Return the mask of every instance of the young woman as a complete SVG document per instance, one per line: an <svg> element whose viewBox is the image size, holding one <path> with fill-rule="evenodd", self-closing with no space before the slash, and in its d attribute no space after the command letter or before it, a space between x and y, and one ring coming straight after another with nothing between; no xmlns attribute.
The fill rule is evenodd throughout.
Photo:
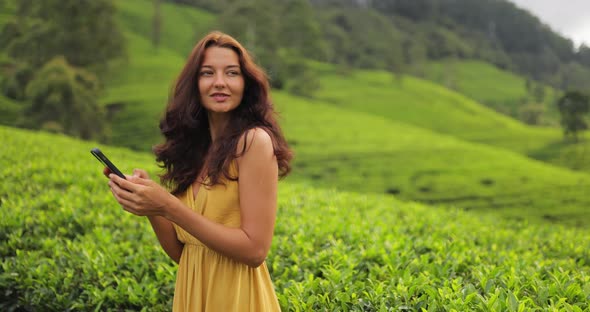
<svg viewBox="0 0 590 312"><path fill-rule="evenodd" d="M147 216L163 249L179 265L177 275L173 307L173 311L276 311L280 309L265 261L272 241L277 206L277 189L278 179L288 174L292 155L277 123L269 96L269 82L263 71L255 64L247 51L234 38L219 32L213 32L204 37L194 48L177 81L160 127L166 142L154 148L157 159L165 170L160 180L171 192L151 180L145 171L137 169L125 180L105 170L113 195L126 211L139 216Z"/></svg>

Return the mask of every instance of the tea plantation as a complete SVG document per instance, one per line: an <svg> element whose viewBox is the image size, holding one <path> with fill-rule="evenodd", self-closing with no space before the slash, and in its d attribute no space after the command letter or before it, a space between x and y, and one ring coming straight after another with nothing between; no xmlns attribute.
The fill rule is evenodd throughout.
<svg viewBox="0 0 590 312"><path fill-rule="evenodd" d="M279 208L273 245L267 261L283 311L586 311L590 309L590 235L586 229L569 229L559 225L510 221L448 208L442 209L397 200L393 197L320 189L307 183L294 183L288 179L280 184ZM176 267L160 249L147 221L124 212L111 197L100 165L88 152L95 144L59 136L0 127L0 255L0 311L65 311L70 310L121 311L125 310L170 311ZM106 154L127 173L135 167L146 168L154 177L158 170L151 155L101 145Z"/></svg>

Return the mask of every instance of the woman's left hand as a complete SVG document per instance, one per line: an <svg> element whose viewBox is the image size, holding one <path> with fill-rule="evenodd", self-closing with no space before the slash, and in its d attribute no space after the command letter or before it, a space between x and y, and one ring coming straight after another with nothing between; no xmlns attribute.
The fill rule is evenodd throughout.
<svg viewBox="0 0 590 312"><path fill-rule="evenodd" d="M176 198L158 184L150 179L144 171L140 170L134 170L133 176L127 176L127 181L114 174L109 174L109 185L115 198L122 206L126 211L139 216L166 216L168 207L169 209Z"/></svg>

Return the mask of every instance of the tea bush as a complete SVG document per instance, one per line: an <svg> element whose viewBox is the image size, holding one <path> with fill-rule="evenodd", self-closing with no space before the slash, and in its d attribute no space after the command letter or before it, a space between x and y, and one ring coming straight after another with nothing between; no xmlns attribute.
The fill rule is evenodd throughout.
<svg viewBox="0 0 590 312"><path fill-rule="evenodd" d="M392 197L318 189L310 184L285 181L280 184L279 204L275 237L267 261L283 311L584 311L590 309L590 237L586 229L569 229L562 226L504 220L450 208L444 209L399 201ZM0 127L0 180L0 311L66 311L70 310L121 311L127 310L170 311L176 268L172 261L166 258L146 220L125 213L111 197L100 165L88 152L95 145L59 136ZM158 172L150 155L109 147L102 149L125 173L136 167L146 168L153 176Z"/></svg>

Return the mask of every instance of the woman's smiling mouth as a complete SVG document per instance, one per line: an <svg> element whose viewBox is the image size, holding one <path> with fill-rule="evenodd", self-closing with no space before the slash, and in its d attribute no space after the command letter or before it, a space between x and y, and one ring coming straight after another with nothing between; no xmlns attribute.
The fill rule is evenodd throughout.
<svg viewBox="0 0 590 312"><path fill-rule="evenodd" d="M228 94L222 93L215 93L210 96L217 102L223 102L229 98L230 96Z"/></svg>

